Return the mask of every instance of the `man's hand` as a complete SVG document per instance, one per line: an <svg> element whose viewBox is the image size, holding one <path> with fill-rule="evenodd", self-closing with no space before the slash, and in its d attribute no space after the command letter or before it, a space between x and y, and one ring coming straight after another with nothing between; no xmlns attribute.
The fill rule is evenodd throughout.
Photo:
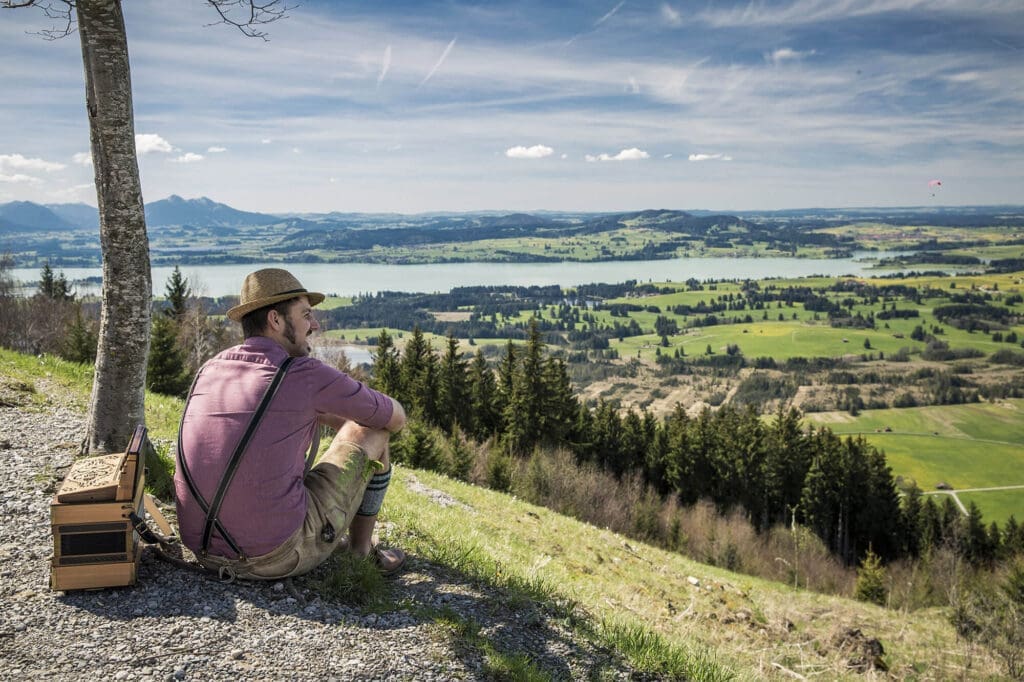
<svg viewBox="0 0 1024 682"><path fill-rule="evenodd" d="M398 401L389 397L392 402L393 408L393 412L390 420L385 428L391 433L396 433L402 429L406 423L406 414L404 409Z"/></svg>

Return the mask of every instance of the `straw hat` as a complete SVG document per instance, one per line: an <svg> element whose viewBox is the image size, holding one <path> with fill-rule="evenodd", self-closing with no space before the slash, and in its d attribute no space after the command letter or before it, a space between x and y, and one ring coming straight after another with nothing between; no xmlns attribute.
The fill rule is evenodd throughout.
<svg viewBox="0 0 1024 682"><path fill-rule="evenodd" d="M228 319L239 322L243 316L257 309L302 295L307 296L310 306L315 306L324 300L325 296L320 293L307 291L292 274L283 269L269 268L253 272L246 276L242 286L239 305L227 310Z"/></svg>

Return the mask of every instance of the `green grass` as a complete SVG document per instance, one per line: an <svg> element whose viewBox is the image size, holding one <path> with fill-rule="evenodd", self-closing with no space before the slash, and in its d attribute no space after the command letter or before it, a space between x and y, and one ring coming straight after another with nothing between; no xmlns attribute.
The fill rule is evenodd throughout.
<svg viewBox="0 0 1024 682"><path fill-rule="evenodd" d="M565 614L575 629L588 633L628 658L633 665L658 679L784 679L776 664L789 669L816 670L827 679L855 678L828 644L837 628L856 627L883 641L897 678L925 668L940 677L952 674L959 658L950 625L938 611L894 612L857 602L817 594L699 564L680 555L650 547L507 496L451 480L432 473L398 467L383 512L393 528L389 541L403 546L419 558L450 567L472 580L506 592L504 600L523 610L536 603ZM424 487L445 492L460 504L441 506L422 494ZM729 624L734 613L753 614L740 624Z"/></svg>
<svg viewBox="0 0 1024 682"><path fill-rule="evenodd" d="M697 680L787 678L780 668L810 672L828 679L861 679L845 667L848 656L831 644L837 630L854 627L882 640L897 677L926 669L931 677L957 676L970 658L973 675L995 674L994 664L981 653L962 648L942 612L927 610L908 614L805 591L711 567L574 520L499 493L456 482L436 474L398 467L382 512L381 540L407 549L417 561L429 562L498 593L503 604L528 624L541 617L554 618L589 639L626 657L639 670L658 680L680 677ZM548 679L530 657L531 652L510 651L492 634L482 632L472 620L429 608L420 615L434 619L439 628L482 652L490 679ZM91 369L49 358L41 359L0 351L0 377L35 385L51 380L78 399L88 397ZM339 563L325 568L324 594L344 601L362 593L371 597L359 608L402 608L400 586L380 587L366 571ZM151 432L159 438L173 438L182 402L150 397ZM443 507L422 493L424 485L461 503ZM24 409L44 409L56 391L43 392ZM738 621L732 617L741 611L754 615Z"/></svg>
<svg viewBox="0 0 1024 682"><path fill-rule="evenodd" d="M965 492L957 493L957 496L966 507L970 502L974 502L982 512L982 516L986 524L994 521L1002 525L1012 514L1018 522L1024 520L1024 490L993 490L981 492Z"/></svg>
<svg viewBox="0 0 1024 682"><path fill-rule="evenodd" d="M813 413L806 416L807 422L825 425L838 434L861 434L874 446L884 451L894 474L912 479L925 491L933 490L939 482L947 483L955 489L1024 485L1024 400L1016 399L989 403L862 411L856 418L841 412ZM1011 514L1024 520L1024 488L1011 491L990 491L964 494L976 501L986 520L1004 522Z"/></svg>

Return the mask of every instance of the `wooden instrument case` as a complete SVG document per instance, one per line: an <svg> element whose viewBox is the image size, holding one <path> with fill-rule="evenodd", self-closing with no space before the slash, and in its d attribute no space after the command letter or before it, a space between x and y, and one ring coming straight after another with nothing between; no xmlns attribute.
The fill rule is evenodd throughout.
<svg viewBox="0 0 1024 682"><path fill-rule="evenodd" d="M135 430L126 452L119 455L105 455L76 460L51 503L51 522L54 544L50 581L51 589L60 591L134 585L140 554L139 538L129 517L133 512L144 519L145 493L145 450L149 446L144 425Z"/></svg>

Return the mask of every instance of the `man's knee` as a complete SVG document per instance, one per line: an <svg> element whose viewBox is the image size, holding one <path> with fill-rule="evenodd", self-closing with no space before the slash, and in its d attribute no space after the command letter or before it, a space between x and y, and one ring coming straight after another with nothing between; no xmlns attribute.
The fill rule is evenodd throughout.
<svg viewBox="0 0 1024 682"><path fill-rule="evenodd" d="M387 463L387 448L390 436L388 431L381 429L374 429L360 425L349 420L344 424L335 437L335 442L342 441L358 445L365 453L369 459L382 461L386 465Z"/></svg>

